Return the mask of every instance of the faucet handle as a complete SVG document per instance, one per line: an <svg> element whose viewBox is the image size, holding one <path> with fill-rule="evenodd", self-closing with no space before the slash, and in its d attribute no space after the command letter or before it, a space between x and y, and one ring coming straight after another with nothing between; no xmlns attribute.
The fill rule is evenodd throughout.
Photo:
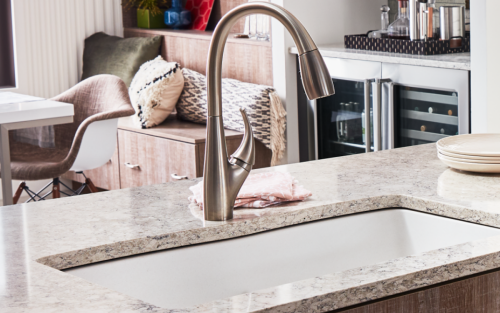
<svg viewBox="0 0 500 313"><path fill-rule="evenodd" d="M240 112L242 116L244 124L244 135L241 143L239 147L231 156L233 159L237 159L251 166L255 165L255 145L252 128L248 119L246 112L243 108L240 108Z"/></svg>

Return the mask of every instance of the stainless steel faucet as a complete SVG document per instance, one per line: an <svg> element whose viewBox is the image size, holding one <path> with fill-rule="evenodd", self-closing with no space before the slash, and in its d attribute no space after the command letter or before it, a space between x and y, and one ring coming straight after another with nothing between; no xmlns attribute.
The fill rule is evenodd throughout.
<svg viewBox="0 0 500 313"><path fill-rule="evenodd" d="M228 158L222 115L222 101L221 74L223 53L229 32L237 20L246 15L253 14L261 14L268 15L277 19L285 26L290 33L297 47L299 54L300 71L305 92L309 99L316 99L331 95L335 93L332 81L323 59L311 37L301 23L289 12L280 6L266 2L250 2L241 5L228 12L219 22L213 34L209 50L207 65L207 95L208 107L207 130L204 172L204 196L203 200L205 221L222 221L232 219L235 200L240 189L250 172L255 162L255 146L252 129L244 110L240 110L243 118L245 129L243 140L239 148Z"/></svg>

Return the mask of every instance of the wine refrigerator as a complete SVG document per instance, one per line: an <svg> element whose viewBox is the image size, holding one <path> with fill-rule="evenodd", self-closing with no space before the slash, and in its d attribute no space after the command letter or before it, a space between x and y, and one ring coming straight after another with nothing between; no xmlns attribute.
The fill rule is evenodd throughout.
<svg viewBox="0 0 500 313"><path fill-rule="evenodd" d="M336 90L336 95L309 102L299 91L299 106L302 110L299 114L300 150L300 161L328 158L432 143L446 137L470 133L470 103L469 88L470 76L469 71L440 68L332 58L325 58Z"/></svg>

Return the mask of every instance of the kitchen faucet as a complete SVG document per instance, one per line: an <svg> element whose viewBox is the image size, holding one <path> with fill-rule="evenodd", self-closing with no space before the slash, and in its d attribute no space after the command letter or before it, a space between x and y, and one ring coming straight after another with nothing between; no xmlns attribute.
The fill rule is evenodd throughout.
<svg viewBox="0 0 500 313"><path fill-rule="evenodd" d="M208 221L223 221L232 219L235 200L241 187L248 176L255 162L255 146L252 129L245 111L240 109L244 124L244 135L240 147L228 158L222 115L222 83L221 76L223 53L229 32L237 20L246 15L253 14L264 14L275 18L285 26L291 35L297 47L299 54L300 71L304 88L307 96L312 100L328 96L335 93L332 81L323 59L312 39L302 24L289 12L280 6L266 2L250 2L241 5L228 12L219 22L213 34L209 49L207 64L207 98L208 106L207 127L203 190L204 219Z"/></svg>

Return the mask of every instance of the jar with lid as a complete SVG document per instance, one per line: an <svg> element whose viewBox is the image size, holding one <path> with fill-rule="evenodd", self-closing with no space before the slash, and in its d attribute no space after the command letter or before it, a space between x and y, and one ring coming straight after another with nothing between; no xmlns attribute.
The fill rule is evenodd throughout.
<svg viewBox="0 0 500 313"><path fill-rule="evenodd" d="M399 39L410 40L410 34L409 27L410 25L408 7L408 0L398 0L398 14L396 19L393 23L389 25L388 30L388 37L394 39Z"/></svg>
<svg viewBox="0 0 500 313"><path fill-rule="evenodd" d="M428 21L427 26L428 24L427 37L428 39L439 40L440 34L440 14L439 9L436 8L436 0L428 0L427 5L427 15Z"/></svg>
<svg viewBox="0 0 500 313"><path fill-rule="evenodd" d="M388 33L389 19L389 15L390 7L387 5L382 5L380 11L381 9L381 29L379 30L369 32L368 35L369 38L387 38Z"/></svg>

